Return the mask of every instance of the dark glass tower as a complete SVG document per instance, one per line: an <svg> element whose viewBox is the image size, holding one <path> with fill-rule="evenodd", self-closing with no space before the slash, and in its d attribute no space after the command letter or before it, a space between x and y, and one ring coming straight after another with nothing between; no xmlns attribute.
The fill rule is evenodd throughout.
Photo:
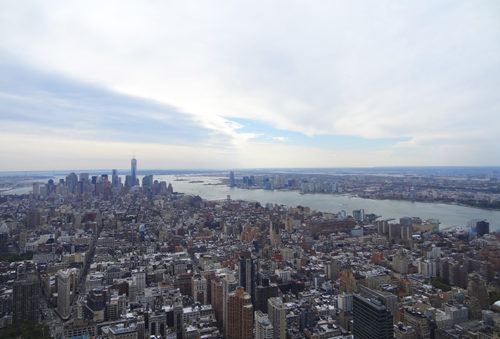
<svg viewBox="0 0 500 339"><path fill-rule="evenodd" d="M235 181L235 176L233 171L230 171L229 180L230 178L230 187L234 187L236 186Z"/></svg>
<svg viewBox="0 0 500 339"><path fill-rule="evenodd" d="M255 289L256 281L255 270L255 266L252 258L248 255L244 255L244 257L239 259L239 278L240 286L244 288L245 292L249 293L251 297L253 304L255 301Z"/></svg>
<svg viewBox="0 0 500 339"><path fill-rule="evenodd" d="M489 234L489 223L484 220L483 220L476 222L476 228L477 236L480 237L486 234Z"/></svg>
<svg viewBox="0 0 500 339"><path fill-rule="evenodd" d="M385 339L393 338L393 315L380 300L372 298L372 299L365 298L354 294L353 303L353 319L354 323L353 326L354 337L362 339L367 338L376 338Z"/></svg>
<svg viewBox="0 0 500 339"><path fill-rule="evenodd" d="M118 187L119 185L119 180L118 171L115 169L113 169L112 172L112 187Z"/></svg>
<svg viewBox="0 0 500 339"><path fill-rule="evenodd" d="M135 186L136 184L137 179L136 175L137 165L137 161L134 157L131 161L131 172L132 182L132 186Z"/></svg>

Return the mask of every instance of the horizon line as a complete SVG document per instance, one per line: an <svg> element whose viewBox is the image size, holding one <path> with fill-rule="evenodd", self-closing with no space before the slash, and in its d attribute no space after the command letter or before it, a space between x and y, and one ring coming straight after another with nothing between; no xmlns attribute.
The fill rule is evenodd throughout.
<svg viewBox="0 0 500 339"><path fill-rule="evenodd" d="M410 166L349 166L327 167L264 167L230 168L152 168L138 169L137 172L148 171L212 171L216 172L225 171L237 171L252 170L256 171L269 170L311 170L344 169L342 170L349 169L436 169L443 168L466 169L500 169L500 165L482 166L484 165L465 165L467 166L452 165L414 166L408 165ZM114 170L121 171L130 171L130 169L119 169L113 168L105 169L94 168L90 169L53 169L49 170L43 169L17 170L0 170L0 173L47 172L83 172L87 171L91 172L102 171L110 171Z"/></svg>

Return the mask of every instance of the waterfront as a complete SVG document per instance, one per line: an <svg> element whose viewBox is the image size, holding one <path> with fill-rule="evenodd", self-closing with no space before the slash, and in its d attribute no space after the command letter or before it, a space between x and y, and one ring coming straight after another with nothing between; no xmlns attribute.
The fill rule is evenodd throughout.
<svg viewBox="0 0 500 339"><path fill-rule="evenodd" d="M373 213L385 219L392 218L398 218L406 216L415 216L424 219L440 219L442 229L459 226L466 226L471 219L486 219L490 224L490 231L500 231L500 211L481 209L457 205L434 203L415 202L395 200L380 200L366 199L344 195L318 194L301 194L296 191L274 191L258 189L247 189L233 188L220 184L220 178L212 176L198 175L155 175L153 179L173 184L174 191L187 194L198 195L204 199L211 200L226 199L229 194L232 199L239 200L257 201L262 204L275 203L290 206L306 206L316 210L328 212L338 212L344 209L348 214L357 209L364 209L366 213ZM3 194L25 194L31 192L31 187L15 188ZM57 181L66 176L56 176L53 180ZM45 184L47 180L39 180ZM121 179L124 183L124 175ZM142 176L138 176L142 181Z"/></svg>
<svg viewBox="0 0 500 339"><path fill-rule="evenodd" d="M289 206L308 206L316 210L328 212L338 212L344 209L348 214L357 209L364 209L366 213L373 213L384 218L398 218L406 216L417 216L423 219L440 219L442 229L458 226L466 226L471 219L485 219L490 222L490 231L500 231L500 211L486 210L464 206L436 203L413 202L407 201L366 199L344 195L318 194L301 194L296 191L271 191L259 189L247 189L231 188L225 185L215 185L221 181L216 177L196 176L188 176L188 181L173 181L177 178L182 178L182 176L154 176L159 180L164 180L172 183L175 191L198 195L205 199L210 200L224 199L229 195L234 199L257 201L262 204L269 203L283 204ZM205 181L202 183L193 183L189 181Z"/></svg>

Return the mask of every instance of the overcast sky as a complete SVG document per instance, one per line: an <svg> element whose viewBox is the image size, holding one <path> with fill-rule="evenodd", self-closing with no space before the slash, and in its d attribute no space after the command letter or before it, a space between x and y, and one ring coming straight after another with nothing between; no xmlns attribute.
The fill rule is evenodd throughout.
<svg viewBox="0 0 500 339"><path fill-rule="evenodd" d="M140 168L221 168L467 165L500 165L500 1L123 1L3 1L0 7L0 170L26 170L127 168L134 154Z"/></svg>

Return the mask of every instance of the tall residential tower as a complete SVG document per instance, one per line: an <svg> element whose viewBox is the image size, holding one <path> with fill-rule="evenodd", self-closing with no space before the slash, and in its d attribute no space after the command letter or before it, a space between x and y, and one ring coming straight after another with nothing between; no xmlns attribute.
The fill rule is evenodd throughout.
<svg viewBox="0 0 500 339"><path fill-rule="evenodd" d="M241 287L230 293L227 300L227 305L226 338L231 339L253 339L253 308L250 295Z"/></svg>

